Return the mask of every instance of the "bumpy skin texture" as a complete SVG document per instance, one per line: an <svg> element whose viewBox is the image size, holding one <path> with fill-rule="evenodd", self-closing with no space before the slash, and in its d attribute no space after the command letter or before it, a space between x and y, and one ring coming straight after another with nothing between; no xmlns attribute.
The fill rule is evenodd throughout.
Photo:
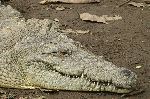
<svg viewBox="0 0 150 99"><path fill-rule="evenodd" d="M124 68L120 68L116 67L113 63L105 61L102 57L96 56L88 51L85 50L80 47L80 44L72 40L62 33L58 32L58 24L50 20L46 19L42 20L36 19L32 19L26 20L21 17L20 13L13 9L9 6L6 7L0 4L0 87L15 88L27 89L28 88L43 88L59 90L85 91L106 91L120 93L127 93L132 91L136 86L137 78L136 74L129 70Z"/></svg>

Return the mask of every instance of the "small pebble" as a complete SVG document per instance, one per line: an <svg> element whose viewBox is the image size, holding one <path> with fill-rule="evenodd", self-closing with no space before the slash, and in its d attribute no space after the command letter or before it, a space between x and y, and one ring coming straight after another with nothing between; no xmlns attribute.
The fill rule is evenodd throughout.
<svg viewBox="0 0 150 99"><path fill-rule="evenodd" d="M141 68L143 66L138 65L140 66L136 66L137 69Z"/></svg>

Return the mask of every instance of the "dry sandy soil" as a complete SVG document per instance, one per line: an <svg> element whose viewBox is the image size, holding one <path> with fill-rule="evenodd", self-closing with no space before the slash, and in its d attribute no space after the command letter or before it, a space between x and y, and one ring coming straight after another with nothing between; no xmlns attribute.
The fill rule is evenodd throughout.
<svg viewBox="0 0 150 99"><path fill-rule="evenodd" d="M14 8L21 12L23 16L27 19L32 18L37 18L41 19L48 18L54 20L56 17L60 21L62 29L69 28L76 30L78 29L83 30L90 30L92 33L84 34L69 34L68 36L77 41L81 42L87 49L91 51L95 54L104 56L106 60L110 61L119 66L122 66L128 68L137 73L141 86L145 88L145 92L134 96L126 97L126 99L150 99L150 7L138 7L130 6L127 4L121 5L127 0L103 0L99 3L87 4L51 4L41 5L37 3L41 0L12 0L5 3L10 5ZM85 92L75 92L65 91L53 92L45 93L38 90L28 90L8 89L4 89L7 93L14 95L15 99L19 99L19 97L27 97L30 99L31 97L44 96L48 99L119 99L121 95L116 94L112 93L105 93L101 92L97 93ZM79 17L79 13L84 13L82 12L87 12L93 14L100 15L120 15L122 18L122 20L112 21L107 24L88 22L82 21ZM64 11L58 11L54 8L62 6L66 8ZM137 70L136 66L143 66ZM135 2L144 2L141 0L139 0Z"/></svg>

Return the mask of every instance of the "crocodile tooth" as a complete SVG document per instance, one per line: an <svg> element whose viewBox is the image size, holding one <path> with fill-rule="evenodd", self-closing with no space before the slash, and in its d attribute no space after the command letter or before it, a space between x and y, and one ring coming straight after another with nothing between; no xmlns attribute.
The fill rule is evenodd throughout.
<svg viewBox="0 0 150 99"><path fill-rule="evenodd" d="M100 87L97 82L96 85L94 89L95 91L100 89Z"/></svg>
<svg viewBox="0 0 150 99"><path fill-rule="evenodd" d="M116 88L115 86L112 86L112 90L111 91L115 92Z"/></svg>
<svg viewBox="0 0 150 99"><path fill-rule="evenodd" d="M84 78L84 75L82 73L81 78Z"/></svg>
<svg viewBox="0 0 150 99"><path fill-rule="evenodd" d="M102 86L101 84L101 91L105 91L104 88L103 84Z"/></svg>
<svg viewBox="0 0 150 99"><path fill-rule="evenodd" d="M93 82L95 86L95 84L97 83Z"/></svg>

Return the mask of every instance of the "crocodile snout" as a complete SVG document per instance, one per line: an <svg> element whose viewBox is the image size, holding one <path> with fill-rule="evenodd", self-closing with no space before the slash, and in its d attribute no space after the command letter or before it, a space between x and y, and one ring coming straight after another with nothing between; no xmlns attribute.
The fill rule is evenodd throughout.
<svg viewBox="0 0 150 99"><path fill-rule="evenodd" d="M119 87L128 88L134 88L137 84L137 75L135 73L128 69L122 68L120 68L120 71L118 75L116 75L117 77L117 79L113 80L115 84L121 86Z"/></svg>

